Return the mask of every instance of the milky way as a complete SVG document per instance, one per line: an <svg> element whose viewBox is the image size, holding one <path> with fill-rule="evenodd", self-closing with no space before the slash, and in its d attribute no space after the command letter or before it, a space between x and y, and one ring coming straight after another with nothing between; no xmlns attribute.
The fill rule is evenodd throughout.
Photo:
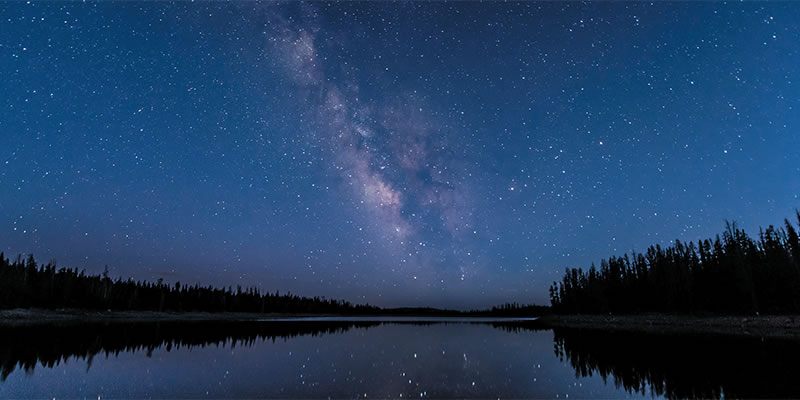
<svg viewBox="0 0 800 400"><path fill-rule="evenodd" d="M648 3L200 3L33 3L0 4L0 249L11 255L28 253L98 273L107 263L113 276L226 285L241 285L388 305L431 305L470 308L508 301L545 303L549 284L567 267L585 267L601 258L679 239L695 240L713 235L731 218L754 234L759 225L778 224L800 206L800 139L798 109L800 98L800 6L794 4Z"/></svg>

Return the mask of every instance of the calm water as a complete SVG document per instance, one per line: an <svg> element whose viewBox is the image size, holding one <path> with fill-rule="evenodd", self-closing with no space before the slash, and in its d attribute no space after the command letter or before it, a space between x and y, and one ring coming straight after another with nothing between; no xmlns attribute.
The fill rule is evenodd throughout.
<svg viewBox="0 0 800 400"><path fill-rule="evenodd" d="M618 398L623 397L799 397L800 342L717 336L680 337L648 334L626 334L579 330L539 330L532 321L457 321L393 319L380 321L357 319L307 319L251 322L99 324L79 326L0 327L0 397L128 397L189 398L212 397L414 397Z"/></svg>

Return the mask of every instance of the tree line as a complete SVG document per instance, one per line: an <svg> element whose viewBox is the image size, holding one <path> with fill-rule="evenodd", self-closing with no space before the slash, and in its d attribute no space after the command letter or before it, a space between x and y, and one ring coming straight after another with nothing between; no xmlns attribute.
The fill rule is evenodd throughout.
<svg viewBox="0 0 800 400"><path fill-rule="evenodd" d="M92 310L177 311L276 313L364 314L376 312L379 308L368 305L354 305L346 301L316 297L310 298L296 295L264 292L257 288L228 287L224 288L182 285L179 281L172 285L165 284L161 278L156 282L110 279L107 268L102 274L90 275L75 268L59 268L54 264L39 265L31 254L24 261L20 255L13 262L0 252L0 309L19 308L71 308Z"/></svg>
<svg viewBox="0 0 800 400"><path fill-rule="evenodd" d="M676 240L673 245L663 248L659 245L652 246L645 252L602 260L598 269L593 263L588 270L568 268L560 282L553 282L550 288L550 298L553 311L559 313L626 313L649 312L745 314L761 313L768 314L800 313L800 242L796 228L786 219L782 228L771 226L760 230L758 239L752 238L734 224L727 222L721 237L686 243ZM800 212L796 214L800 225Z"/></svg>
<svg viewBox="0 0 800 400"><path fill-rule="evenodd" d="M550 307L509 303L482 310L465 311L431 308L382 308L366 304L353 304L347 301L313 297L301 297L290 293L266 292L254 287L244 289L240 286L223 288L196 285L167 284L161 279L155 282L114 279L110 278L107 267L102 274L92 275L76 268L59 268L53 263L39 265L32 254L23 259L21 255L12 261L0 251L0 309L23 308L105 310L123 311L220 312L275 313L384 315L487 316L507 317L516 316L535 316L547 313Z"/></svg>

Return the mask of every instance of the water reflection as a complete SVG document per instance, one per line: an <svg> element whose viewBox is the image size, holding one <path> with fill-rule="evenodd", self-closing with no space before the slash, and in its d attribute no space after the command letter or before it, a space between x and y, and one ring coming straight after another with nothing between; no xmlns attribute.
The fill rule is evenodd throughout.
<svg viewBox="0 0 800 400"><path fill-rule="evenodd" d="M652 393L670 398L800 398L800 385L797 380L800 373L797 363L800 358L800 342L795 340L713 335L671 335L611 332L598 330L554 329L554 352L561 360L567 360L580 377L599 375L605 380L612 380L616 386L630 393Z"/></svg>
<svg viewBox="0 0 800 400"><path fill-rule="evenodd" d="M800 371L795 365L800 356L800 341L720 336L675 336L566 329L544 330L534 321L482 321L478 322L331 320L296 321L174 322L0 327L0 397L84 397L101 395L115 397L365 397L548 397L667 397L671 398L764 397L800 397L796 377Z"/></svg>
<svg viewBox="0 0 800 400"><path fill-rule="evenodd" d="M122 352L145 351L149 358L153 351L162 348L168 352L174 350L200 348L211 346L224 347L251 346L258 340L288 339L298 336L342 333L352 328L365 328L377 326L380 322L363 321L343 322L302 321L297 323L262 321L241 321L209 322L198 322L107 323L40 325L7 327L0 325L0 337L4 338L0 343L0 380L4 381L18 367L31 374L37 365L52 368L72 358L86 360L89 369L96 355L118 355Z"/></svg>

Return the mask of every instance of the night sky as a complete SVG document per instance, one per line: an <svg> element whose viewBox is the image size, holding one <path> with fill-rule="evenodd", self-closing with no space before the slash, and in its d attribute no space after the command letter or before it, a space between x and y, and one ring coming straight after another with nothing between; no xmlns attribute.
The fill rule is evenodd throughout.
<svg viewBox="0 0 800 400"><path fill-rule="evenodd" d="M112 276L173 282L248 286L390 306L483 307L506 301L547 303L547 286L568 267L584 267L605 257L672 241L704 239L722 231L725 219L735 220L749 232L792 216L800 203L800 3L560 3L554 2L360 3L173 3L160 2L0 2L0 247L7 255L34 253L38 259L99 273L107 263Z"/></svg>

